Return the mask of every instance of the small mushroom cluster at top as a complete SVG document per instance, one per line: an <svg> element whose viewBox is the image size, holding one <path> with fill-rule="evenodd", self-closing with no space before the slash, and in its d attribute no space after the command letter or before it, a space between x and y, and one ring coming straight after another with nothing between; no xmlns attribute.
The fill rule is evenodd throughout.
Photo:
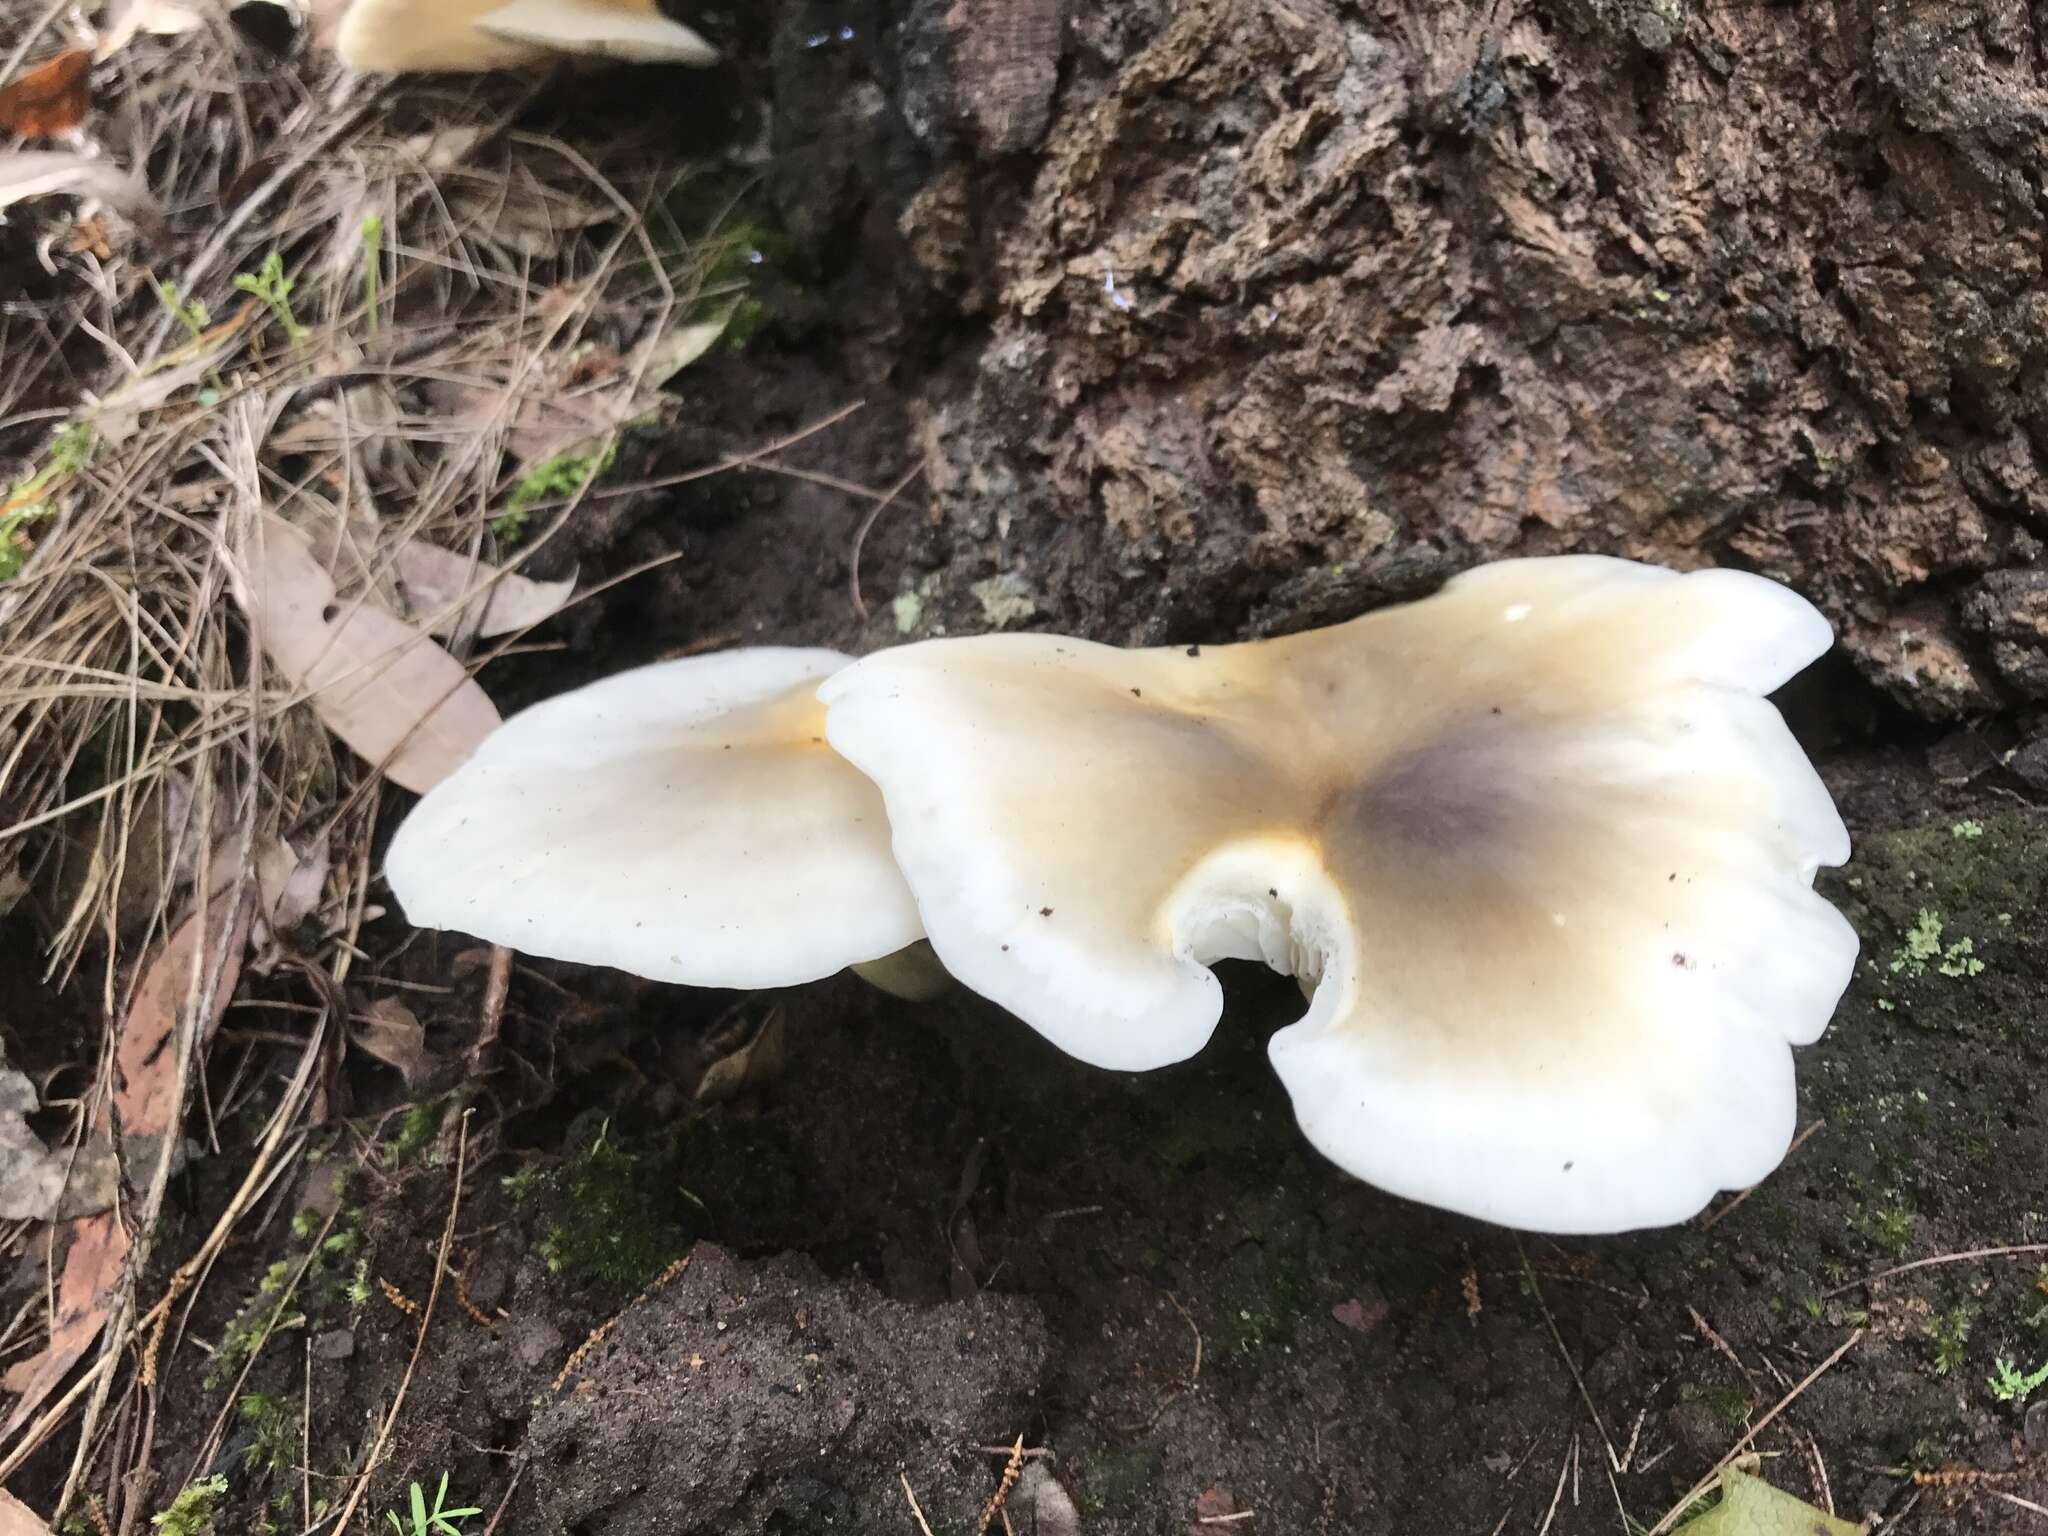
<svg viewBox="0 0 2048 1536"><path fill-rule="evenodd" d="M1415 1199L1509 1225L1556 1232L1617 1231L1684 1220L1722 1189L1753 1185L1782 1160L1795 1125L1792 1049L1820 1036L1852 974L1858 940L1812 885L1818 867L1846 860L1849 840L1829 795L1767 695L1829 647L1831 631L1811 605L1776 583L1736 571L1675 572L1601 556L1506 560L1464 573L1431 597L1316 631L1240 644L1122 649L1051 635L1004 634L913 643L855 660L831 651L758 647L642 667L543 703L511 719L413 811L391 844L386 873L409 918L559 959L604 964L663 981L741 988L800 983L853 965L900 991L924 986L915 946L926 940L943 969L1087 1063L1132 1072L1180 1061L1202 1048L1223 1010L1214 960L1252 959L1299 980L1310 1006L1268 1045L1308 1140L1354 1176Z"/></svg>
<svg viewBox="0 0 2048 1536"><path fill-rule="evenodd" d="M711 66L721 55L698 31L665 15L656 0L354 0L342 16L333 41L342 60L354 69L382 72L478 72L526 67L562 57L593 57L625 62Z"/></svg>

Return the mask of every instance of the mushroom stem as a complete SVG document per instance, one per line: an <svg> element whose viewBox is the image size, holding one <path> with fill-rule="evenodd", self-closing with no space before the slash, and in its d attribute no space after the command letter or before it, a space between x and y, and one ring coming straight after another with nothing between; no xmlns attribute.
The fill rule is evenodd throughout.
<svg viewBox="0 0 2048 1536"><path fill-rule="evenodd" d="M921 940L878 959L853 965L852 971L872 986L906 1001L923 1002L940 997L957 983L939 960L928 940Z"/></svg>

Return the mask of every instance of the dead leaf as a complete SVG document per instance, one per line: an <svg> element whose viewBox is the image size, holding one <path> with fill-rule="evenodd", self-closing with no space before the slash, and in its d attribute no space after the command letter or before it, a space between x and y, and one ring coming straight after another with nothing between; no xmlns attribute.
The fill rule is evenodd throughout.
<svg viewBox="0 0 2048 1536"><path fill-rule="evenodd" d="M715 319L683 325L658 335L644 345L645 372L642 380L643 388L654 389L666 383L683 369L709 352L726 331L734 312L729 310Z"/></svg>
<svg viewBox="0 0 2048 1536"><path fill-rule="evenodd" d="M1242 1536L1251 1530L1255 1523L1252 1519L1244 1518L1223 1522L1220 1517L1245 1515L1249 1513L1227 1489L1211 1488L1197 1496L1188 1530L1191 1536L1211 1536L1220 1529Z"/></svg>
<svg viewBox="0 0 2048 1536"><path fill-rule="evenodd" d="M182 1108L176 1098L178 1021L192 989L195 962L210 965L217 954L226 957L210 980L211 1010L200 1023L200 1045L211 1036L234 992L252 914L226 893L183 922L151 954L117 1034L113 1118L125 1139L172 1134ZM1 1441L18 1431L91 1345L105 1326L109 1300L120 1284L132 1243L118 1211L73 1221L48 1342L43 1352L16 1363L0 1379L0 1387L22 1394L0 1432ZM238 908L234 929L223 937L222 926ZM155 1212L129 1213L146 1224ZM113 1129L104 1117L97 1129Z"/></svg>
<svg viewBox="0 0 2048 1536"><path fill-rule="evenodd" d="M425 1031L415 1014L404 1004L393 998L381 998L370 1002L351 1037L355 1045L376 1059L398 1070L407 1088L412 1087L421 1076L438 1065L438 1059L424 1048Z"/></svg>
<svg viewBox="0 0 2048 1536"><path fill-rule="evenodd" d="M324 839L303 857L281 838L275 840L270 863L259 867L259 883L267 925L276 931L295 927L319 908L330 866L330 850Z"/></svg>
<svg viewBox="0 0 2048 1536"><path fill-rule="evenodd" d="M273 518L263 518L238 553L231 584L260 644L278 670L302 689L325 724L340 739L402 787L423 793L461 764L500 721L496 709L459 662L413 626L367 601L337 602L334 583L297 530Z"/></svg>
<svg viewBox="0 0 2048 1536"><path fill-rule="evenodd" d="M693 1093L700 1102L713 1103L731 1099L746 1089L760 1086L782 1075L787 1059L785 1018L782 1008L772 1008L757 1023L747 1019L707 1041L707 1048L714 1056L699 1078Z"/></svg>
<svg viewBox="0 0 2048 1536"><path fill-rule="evenodd" d="M96 199L133 220L155 216L159 207L138 178L104 159L84 153L65 151L17 150L0 156L0 209L41 196L66 194Z"/></svg>
<svg viewBox="0 0 2048 1536"><path fill-rule="evenodd" d="M528 628L557 613L574 593L575 576L543 583L514 573L497 573L493 567L426 541L408 538L395 554L396 571L413 616L443 637L464 629L478 636L488 637Z"/></svg>
<svg viewBox="0 0 2048 1536"><path fill-rule="evenodd" d="M49 1526L29 1508L3 1489L0 1489L0 1536L51 1536Z"/></svg>
<svg viewBox="0 0 2048 1536"><path fill-rule="evenodd" d="M23 1073L0 1067L0 1220L70 1220L112 1207L119 1171L109 1142L102 1137L75 1148L48 1148L30 1127L25 1117L39 1107L35 1087Z"/></svg>
<svg viewBox="0 0 2048 1536"><path fill-rule="evenodd" d="M90 77L94 51L87 48L72 48L28 69L0 90L0 130L26 138L49 138L73 133L82 125L91 108Z"/></svg>
<svg viewBox="0 0 2048 1536"><path fill-rule="evenodd" d="M1733 1465L1721 1473L1720 1500L1714 1509L1679 1528L1674 1536L1858 1536L1862 1526L1830 1516L1808 1503L1778 1489Z"/></svg>
<svg viewBox="0 0 2048 1536"><path fill-rule="evenodd" d="M131 1243L117 1213L111 1211L69 1224L71 1239L59 1283L56 1309L45 1350L13 1365L0 1378L0 1388L21 1394L5 1425L0 1427L0 1438L11 1438L87 1350L105 1325L107 1299L120 1283Z"/></svg>
<svg viewBox="0 0 2048 1536"><path fill-rule="evenodd" d="M118 7L101 32L94 52L97 59L104 60L128 45L137 35L174 36L194 30L204 23L203 14L195 7L176 0L129 0L126 5Z"/></svg>
<svg viewBox="0 0 2048 1536"><path fill-rule="evenodd" d="M544 184L515 166L502 176L454 180L441 187L442 197L454 222L464 234L535 260L558 254L566 238L577 231L620 216L611 204L578 198Z"/></svg>

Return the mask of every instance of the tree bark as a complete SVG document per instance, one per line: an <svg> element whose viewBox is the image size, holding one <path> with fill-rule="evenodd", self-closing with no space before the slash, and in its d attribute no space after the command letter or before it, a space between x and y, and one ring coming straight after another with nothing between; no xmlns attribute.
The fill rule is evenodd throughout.
<svg viewBox="0 0 2048 1536"><path fill-rule="evenodd" d="M934 371L913 393L934 519L905 585L912 632L1047 623L1122 642L1260 632L1338 619L1496 556L1595 550L1686 566L1731 563L1788 581L1827 610L1857 671L1923 717L1945 719L2048 700L2048 292L2041 273L2048 179L2047 6L2016 0L1819 0L1798 4L1680 0L1134 0L1108 7L1046 0L917 0L877 17L893 73L895 230L915 304L968 338L966 362ZM781 93L784 141L831 142L830 111Z"/></svg>

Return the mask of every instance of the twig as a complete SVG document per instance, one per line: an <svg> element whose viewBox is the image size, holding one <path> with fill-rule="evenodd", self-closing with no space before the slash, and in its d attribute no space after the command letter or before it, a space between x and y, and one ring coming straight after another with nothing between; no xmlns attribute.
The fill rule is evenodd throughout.
<svg viewBox="0 0 2048 1536"><path fill-rule="evenodd" d="M1984 1490L1993 1497L2040 1516L2044 1519L2048 1519L2048 1506L1996 1489L1988 1489Z"/></svg>
<svg viewBox="0 0 2048 1536"><path fill-rule="evenodd" d="M1991 1258L2048 1254L2048 1243L2038 1243L1984 1248L1935 1256L1892 1267L1863 1278L1844 1283L1821 1293L1822 1299L1830 1299L1842 1293L1928 1268Z"/></svg>
<svg viewBox="0 0 2048 1536"><path fill-rule="evenodd" d="M869 510L856 530L848 557L851 600L857 616L864 621L868 616L868 610L862 594L860 578L860 560L866 537L882 514L924 469L920 463L904 474Z"/></svg>
<svg viewBox="0 0 2048 1536"><path fill-rule="evenodd" d="M1547 1536L1561 1503L1568 1472L1571 1468L1578 1443L1575 1434L1565 1456L1561 1459L1558 1477L1549 1507L1537 1532L1537 1536Z"/></svg>
<svg viewBox="0 0 2048 1536"><path fill-rule="evenodd" d="M918 1523L922 1536L934 1536L908 1480L906 1472L899 1470L899 1479L910 1508Z"/></svg>
<svg viewBox="0 0 2048 1536"><path fill-rule="evenodd" d="M1789 1391L1786 1396L1746 1431L1708 1473L1687 1492L1645 1536L1663 1536L1694 1502L1714 1487L1725 1470L1759 1435L1817 1380L1835 1366L1862 1338L1866 1330L1859 1327L1835 1350Z"/></svg>
<svg viewBox="0 0 2048 1536"><path fill-rule="evenodd" d="M344 1532L367 1491L383 1455L423 1353L441 1287L456 1226L466 1168L468 1126L473 1110L465 1110L460 1124L453 1187L449 1209L440 1242L435 1271L410 1358L391 1405L381 1423L362 1468L332 1529Z"/></svg>
<svg viewBox="0 0 2048 1536"><path fill-rule="evenodd" d="M527 1464L522 1460L514 1468L512 1477L507 1487L481 1536L494 1536L515 1493Z"/></svg>
<svg viewBox="0 0 2048 1536"><path fill-rule="evenodd" d="M491 951L478 1036L470 1052L470 1075L473 1080L487 1075L491 1067L508 997L512 968L512 950L505 945L494 945Z"/></svg>
<svg viewBox="0 0 2048 1536"><path fill-rule="evenodd" d="M313 1340L309 1335L304 1341L304 1389L301 1424L302 1453L301 1466L303 1528L311 1530L313 1523L312 1498L310 1488L311 1468L310 1439L310 1424L312 1408Z"/></svg>
<svg viewBox="0 0 2048 1536"><path fill-rule="evenodd" d="M67 7L69 0L54 0L44 12L28 27L0 70L0 83L11 84L16 71L42 35Z"/></svg>
<svg viewBox="0 0 2048 1536"><path fill-rule="evenodd" d="M1599 1412L1592 1399L1577 1365L1565 1344L1544 1298L1540 1283L1517 1238L1516 1245L1523 1270L1547 1327L1563 1359L1606 1450L1610 1467L1619 1469L1621 1463Z"/></svg>
<svg viewBox="0 0 2048 1536"><path fill-rule="evenodd" d="M1697 1229L1703 1232L1710 1230L1751 1196L1760 1185L1753 1185L1740 1191L1718 1210L1700 1220ZM1789 1145L1781 1162L1787 1160L1814 1135L1825 1127L1827 1122L1824 1118L1813 1122L1798 1133Z"/></svg>
<svg viewBox="0 0 2048 1536"><path fill-rule="evenodd" d="M1024 1437L1020 1433L1015 1441L997 1489L984 1507L973 1536L984 1536L997 1515L1001 1511L1016 1483L1024 1462Z"/></svg>

